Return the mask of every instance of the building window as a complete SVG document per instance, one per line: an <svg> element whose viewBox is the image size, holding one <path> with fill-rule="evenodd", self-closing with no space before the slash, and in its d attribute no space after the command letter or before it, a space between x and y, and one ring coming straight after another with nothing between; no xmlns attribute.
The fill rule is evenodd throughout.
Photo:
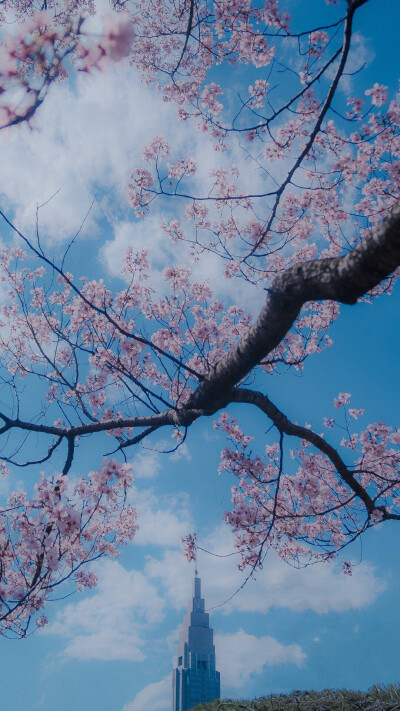
<svg viewBox="0 0 400 711"><path fill-rule="evenodd" d="M181 655L178 659L178 666L181 666L182 664L182 657Z"/></svg>

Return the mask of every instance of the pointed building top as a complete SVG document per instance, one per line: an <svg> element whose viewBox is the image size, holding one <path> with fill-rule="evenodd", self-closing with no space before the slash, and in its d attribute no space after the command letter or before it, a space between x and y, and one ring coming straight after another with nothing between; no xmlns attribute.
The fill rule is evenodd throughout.
<svg viewBox="0 0 400 711"><path fill-rule="evenodd" d="M179 636L177 663L173 673L173 696L172 711L188 711L203 702L212 701L220 696L220 675L216 669L215 650L213 642L213 631L209 624L209 615L204 609L204 600L201 596L201 582L196 565L195 575L193 579L193 593L188 605L188 610L184 618L184 624Z"/></svg>
<svg viewBox="0 0 400 711"><path fill-rule="evenodd" d="M189 603L189 609L196 610L200 610L204 611L204 601L201 597L201 579L196 575L193 580L193 592L192 599Z"/></svg>

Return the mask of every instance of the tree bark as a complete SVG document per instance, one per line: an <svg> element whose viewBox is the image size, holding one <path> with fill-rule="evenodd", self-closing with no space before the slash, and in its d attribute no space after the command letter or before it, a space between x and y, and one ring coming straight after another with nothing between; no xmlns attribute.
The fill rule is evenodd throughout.
<svg viewBox="0 0 400 711"><path fill-rule="evenodd" d="M331 300L351 305L393 273L400 264L400 203L397 203L389 216L372 230L353 250L341 257L315 260L293 266L275 279L269 289L265 304L256 322L234 348L220 360L210 374L204 378L186 405L187 409L211 407L216 404L279 344L291 328L304 304L312 300Z"/></svg>

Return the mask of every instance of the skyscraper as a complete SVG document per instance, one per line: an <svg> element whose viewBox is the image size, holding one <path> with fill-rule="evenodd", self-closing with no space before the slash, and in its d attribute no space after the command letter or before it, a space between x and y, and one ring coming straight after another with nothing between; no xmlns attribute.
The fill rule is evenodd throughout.
<svg viewBox="0 0 400 711"><path fill-rule="evenodd" d="M220 674L216 669L215 648L213 642L213 630L209 626L209 615L204 610L204 600L201 596L201 582L196 570L193 585L193 595L188 605L188 611L184 618L183 628L179 636L177 667L173 670L172 681L172 711L188 711L200 703L210 701L220 697Z"/></svg>

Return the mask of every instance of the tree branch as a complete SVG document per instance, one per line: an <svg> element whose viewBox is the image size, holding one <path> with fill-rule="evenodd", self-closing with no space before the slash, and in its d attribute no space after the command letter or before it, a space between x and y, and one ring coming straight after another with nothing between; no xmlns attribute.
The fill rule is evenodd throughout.
<svg viewBox="0 0 400 711"><path fill-rule="evenodd" d="M331 300L347 304L355 304L357 300L390 276L400 264L400 203L397 204L389 216L379 224L349 253L340 257L315 260L295 265L276 278L268 290L268 296L264 306L256 322L234 348L219 361L211 373L207 375L188 401L187 409L207 407L223 399L227 392L236 385L279 344L291 328L304 304L312 300Z"/></svg>
<svg viewBox="0 0 400 711"><path fill-rule="evenodd" d="M364 503L369 514L376 508L383 509L380 507L376 507L374 501L369 495L363 486L357 480L345 464L336 449L332 446L318 434L307 428L296 424L290 421L269 399L266 395L252 390L239 388L234 390L232 394L232 401L256 405L260 409L270 418L280 433L306 440L327 456L342 479ZM391 517L388 513L383 517Z"/></svg>

